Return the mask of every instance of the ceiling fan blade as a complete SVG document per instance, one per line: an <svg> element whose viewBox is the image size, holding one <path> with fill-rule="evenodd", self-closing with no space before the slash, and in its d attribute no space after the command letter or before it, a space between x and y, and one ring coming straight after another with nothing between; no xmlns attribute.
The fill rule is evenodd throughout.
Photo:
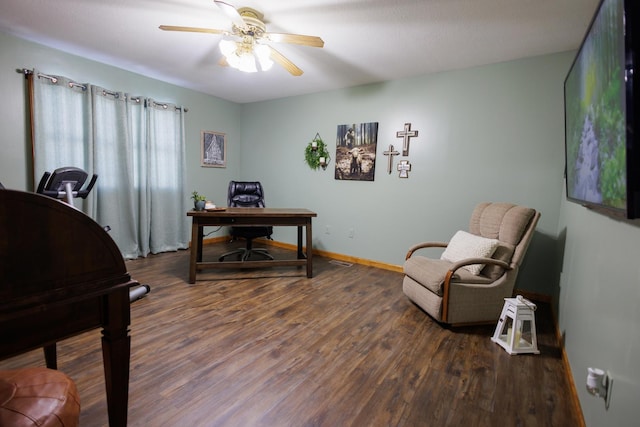
<svg viewBox="0 0 640 427"><path fill-rule="evenodd" d="M206 28L189 27L177 26L161 25L158 27L162 30L167 31L191 32L203 33L220 34L226 34L229 33L225 30L212 29Z"/></svg>
<svg viewBox="0 0 640 427"><path fill-rule="evenodd" d="M265 38L273 42L296 44L322 48L324 45L324 41L319 37L315 36L301 35L297 34L277 33L265 33Z"/></svg>
<svg viewBox="0 0 640 427"><path fill-rule="evenodd" d="M230 18L235 25L240 28L244 28L246 25L245 21L235 7L225 2L217 0L214 0L217 6L222 10L225 15Z"/></svg>
<svg viewBox="0 0 640 427"><path fill-rule="evenodd" d="M272 59L284 68L291 74L295 76L299 76L303 74L303 71L294 64L271 46L269 46L271 51L271 59Z"/></svg>

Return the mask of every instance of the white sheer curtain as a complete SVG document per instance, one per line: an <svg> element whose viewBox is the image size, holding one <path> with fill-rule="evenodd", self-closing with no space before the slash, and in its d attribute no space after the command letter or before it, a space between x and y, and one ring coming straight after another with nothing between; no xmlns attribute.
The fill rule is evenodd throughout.
<svg viewBox="0 0 640 427"><path fill-rule="evenodd" d="M32 117L34 164L34 177L36 184L44 172L67 166L75 166L98 175L97 184L82 208L100 224L111 226L110 234L126 259L149 254L188 248L189 226L185 213L187 209L185 197L185 152L184 109L171 104L156 103L152 100L106 89L90 84L78 84L59 76L44 76L35 69L30 77L32 89Z"/></svg>

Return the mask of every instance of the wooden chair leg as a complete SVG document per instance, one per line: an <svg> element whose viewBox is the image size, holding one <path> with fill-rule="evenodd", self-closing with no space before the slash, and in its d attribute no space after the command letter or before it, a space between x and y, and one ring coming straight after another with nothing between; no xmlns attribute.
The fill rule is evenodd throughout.
<svg viewBox="0 0 640 427"><path fill-rule="evenodd" d="M57 369L57 354L56 343L52 343L54 344L47 345L43 347L44 355L47 368L52 369Z"/></svg>
<svg viewBox="0 0 640 427"><path fill-rule="evenodd" d="M441 314L442 322L448 323L448 316L449 294L450 282L453 275L453 271L449 270L446 275L443 285L443 292L442 307Z"/></svg>

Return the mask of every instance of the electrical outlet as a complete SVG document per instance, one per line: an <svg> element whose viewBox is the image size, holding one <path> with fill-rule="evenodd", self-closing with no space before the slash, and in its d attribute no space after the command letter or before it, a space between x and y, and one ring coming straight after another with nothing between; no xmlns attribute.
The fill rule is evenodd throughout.
<svg viewBox="0 0 640 427"><path fill-rule="evenodd" d="M331 234L331 227L330 225L326 225L325 230L325 234Z"/></svg>
<svg viewBox="0 0 640 427"><path fill-rule="evenodd" d="M348 236L350 238L354 238L354 229L353 227L349 229Z"/></svg>

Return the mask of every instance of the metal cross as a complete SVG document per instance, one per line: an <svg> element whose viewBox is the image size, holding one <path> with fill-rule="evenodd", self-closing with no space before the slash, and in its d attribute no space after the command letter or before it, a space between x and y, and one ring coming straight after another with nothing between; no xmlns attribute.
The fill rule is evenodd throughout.
<svg viewBox="0 0 640 427"><path fill-rule="evenodd" d="M408 160L401 160L397 166L397 170L399 171L399 177L402 178L409 178L408 173L411 169L411 165Z"/></svg>
<svg viewBox="0 0 640 427"><path fill-rule="evenodd" d="M410 131L411 123L404 123L404 131L398 131L396 134L397 138L403 138L403 156L408 156L409 152L409 146L410 138L419 136L417 130Z"/></svg>
<svg viewBox="0 0 640 427"><path fill-rule="evenodd" d="M387 170L390 175L392 173L393 157L400 154L399 152L394 150L394 146L390 143L388 150L383 152L384 156L388 156L388 163Z"/></svg>

